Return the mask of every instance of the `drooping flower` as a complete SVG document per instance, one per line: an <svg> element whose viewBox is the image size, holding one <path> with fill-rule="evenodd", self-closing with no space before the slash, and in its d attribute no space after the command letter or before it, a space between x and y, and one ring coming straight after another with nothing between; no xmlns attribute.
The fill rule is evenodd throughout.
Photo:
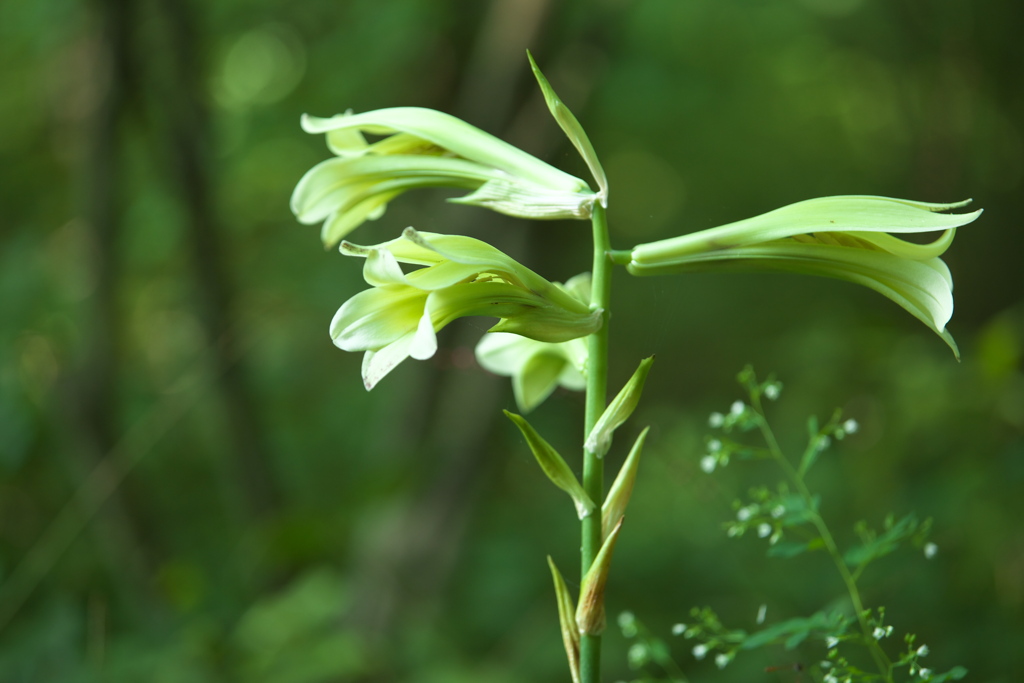
<svg viewBox="0 0 1024 683"><path fill-rule="evenodd" d="M950 204L936 204L872 196L837 196L809 200L789 205L762 215L714 228L634 247L627 269L636 276L720 269L794 272L829 277L865 285L894 301L941 336L958 355L956 345L945 327L953 312L952 279L945 263L939 258L951 244L956 228L974 221L982 211L959 214L941 213L964 206L971 200ZM916 233L944 231L940 237L928 244L911 243L888 233Z"/></svg>
<svg viewBox="0 0 1024 683"><path fill-rule="evenodd" d="M319 163L304 175L293 192L290 206L300 222L310 224L323 221L321 236L325 246L332 246L365 221L381 217L388 202L409 189L432 187L451 187L471 190L470 194L450 201L481 206L509 215L531 219L590 218L595 196L585 181L561 171L523 151L451 115L425 108L401 107L323 118L303 115L302 128L312 134L326 133L327 145L336 157ZM371 145L363 134L387 136Z"/></svg>
<svg viewBox="0 0 1024 683"><path fill-rule="evenodd" d="M587 342L583 337L559 343L543 342L513 334L503 333L492 333L483 336L475 349L476 357L480 365L490 372L512 378L514 396L519 409L524 413L529 412L545 400L558 386L575 391L582 391L586 385ZM571 278L562 288L584 304L589 303L590 281L589 272Z"/></svg>
<svg viewBox="0 0 1024 683"><path fill-rule="evenodd" d="M436 332L456 318L475 315L501 318L491 331L509 332L542 342L561 343L594 333L601 326L601 314L492 246L470 237L422 233L408 227L399 239L366 248L345 242L340 246L343 254L365 258L364 279L373 287L355 295L340 308L331 323L330 332L336 346L348 351L365 351L362 374L368 391L405 358L427 359L433 356L437 348ZM401 269L401 263L424 266L407 273Z"/></svg>

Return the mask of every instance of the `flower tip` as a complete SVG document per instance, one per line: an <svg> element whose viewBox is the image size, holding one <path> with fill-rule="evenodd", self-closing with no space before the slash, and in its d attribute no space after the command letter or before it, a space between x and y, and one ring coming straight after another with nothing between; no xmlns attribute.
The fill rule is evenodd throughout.
<svg viewBox="0 0 1024 683"><path fill-rule="evenodd" d="M536 75L539 71L539 68L533 56L531 51L528 49L525 51L532 70Z"/></svg>
<svg viewBox="0 0 1024 683"><path fill-rule="evenodd" d="M360 256L364 257L369 255L373 250L369 248L354 244L346 240L342 240L339 245L338 249L340 253L352 256ZM329 247L329 244L324 246Z"/></svg>
<svg viewBox="0 0 1024 683"><path fill-rule="evenodd" d="M300 117L300 125L304 132L311 133L319 132L316 128L314 121L317 117L312 116L307 113L303 113Z"/></svg>

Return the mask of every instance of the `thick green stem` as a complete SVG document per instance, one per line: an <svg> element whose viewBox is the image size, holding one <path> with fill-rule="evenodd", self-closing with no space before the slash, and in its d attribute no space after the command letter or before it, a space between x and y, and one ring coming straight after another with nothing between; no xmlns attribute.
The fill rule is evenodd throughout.
<svg viewBox="0 0 1024 683"><path fill-rule="evenodd" d="M608 328L612 262L609 257L610 245L605 211L599 204L595 204L593 216L593 234L594 252L592 274L591 308L602 310L603 323L600 330L588 338L587 380L584 439L587 437L606 407L608 359ZM587 516L582 522L581 580L590 567L601 546L601 513ZM581 683L598 683L600 679L600 635L584 635L581 639L580 664ZM604 497L603 460L584 449L583 486L592 500L600 504Z"/></svg>

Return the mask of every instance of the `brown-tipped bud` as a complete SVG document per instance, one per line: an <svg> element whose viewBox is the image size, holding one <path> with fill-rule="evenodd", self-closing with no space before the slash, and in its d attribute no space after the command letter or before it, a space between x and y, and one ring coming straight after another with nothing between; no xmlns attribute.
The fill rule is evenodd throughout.
<svg viewBox="0 0 1024 683"><path fill-rule="evenodd" d="M548 562L553 578L558 606L560 626L563 642L567 656L573 683L580 683L580 634L573 617L573 609L571 596L564 580L552 558L548 555Z"/></svg>
<svg viewBox="0 0 1024 683"><path fill-rule="evenodd" d="M598 635L603 632L605 625L604 595L613 551L622 526L621 519L605 540L598 554L584 577L582 582L580 598L576 610L576 623L581 635Z"/></svg>
<svg viewBox="0 0 1024 683"><path fill-rule="evenodd" d="M602 508L602 539L607 538L612 529L617 525L622 518L631 496L635 481L641 453L650 428L646 427L638 437L610 489Z"/></svg>

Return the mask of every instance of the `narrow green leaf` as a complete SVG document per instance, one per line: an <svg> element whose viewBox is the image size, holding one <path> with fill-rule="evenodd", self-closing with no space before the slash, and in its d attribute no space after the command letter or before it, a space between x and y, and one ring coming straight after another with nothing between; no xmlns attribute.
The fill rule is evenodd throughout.
<svg viewBox="0 0 1024 683"><path fill-rule="evenodd" d="M646 427L638 437L610 489L602 507L602 538L606 538L611 531L619 522L622 518L631 496L635 481L641 453L650 427Z"/></svg>
<svg viewBox="0 0 1024 683"><path fill-rule="evenodd" d="M560 627L564 646L567 656L573 683L580 683L580 634L574 619L572 599L566 584L552 558L548 556L548 563L551 571L556 593L558 607Z"/></svg>
<svg viewBox="0 0 1024 683"><path fill-rule="evenodd" d="M521 431L542 470L555 485L569 494L574 501L579 519L583 519L593 513L596 507L565 461L551 445L539 435L526 419L521 416L506 410L505 414Z"/></svg>
<svg viewBox="0 0 1024 683"><path fill-rule="evenodd" d="M892 525L883 533L876 536L870 532L862 535L863 543L848 550L844 555L844 561L850 566L860 568L877 559L894 552L902 542L912 537L918 529L919 523L915 515L911 513Z"/></svg>
<svg viewBox="0 0 1024 683"><path fill-rule="evenodd" d="M547 106L558 124L583 158L599 187L599 194L601 205L607 209L608 185L607 176L586 133L577 119L561 100L539 68L529 51L527 53L532 69L544 96Z"/></svg>
<svg viewBox="0 0 1024 683"><path fill-rule="evenodd" d="M957 666L945 673L929 679L932 683L943 683L949 680L962 680L968 673L967 669L961 666Z"/></svg>
<svg viewBox="0 0 1024 683"><path fill-rule="evenodd" d="M845 632L849 619L840 613L836 612L827 613L820 611L811 616L794 618L767 627L750 635L741 643L740 648L746 650L754 649L771 644L788 643L796 637L801 641L814 633L828 633L833 634Z"/></svg>
<svg viewBox="0 0 1024 683"><path fill-rule="evenodd" d="M770 557L791 558L799 555L809 550L809 544L805 542L780 542L770 546L769 547L766 554Z"/></svg>
<svg viewBox="0 0 1024 683"><path fill-rule="evenodd" d="M623 388L607 407L593 428L585 443L585 449L600 458L604 456L610 447L614 431L627 420L635 409L639 401L647 375L654 360L654 355L641 361L640 365L633 375Z"/></svg>

